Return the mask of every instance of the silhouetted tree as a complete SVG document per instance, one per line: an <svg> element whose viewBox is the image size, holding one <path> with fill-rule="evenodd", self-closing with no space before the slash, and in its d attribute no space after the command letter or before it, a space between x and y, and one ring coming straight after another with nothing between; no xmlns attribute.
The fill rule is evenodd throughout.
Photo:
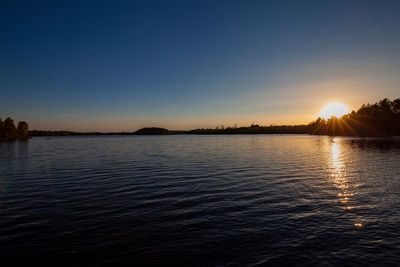
<svg viewBox="0 0 400 267"><path fill-rule="evenodd" d="M13 120L9 117L4 121L3 126L4 136L4 140L8 141L12 141L16 140L17 136L17 133L15 125Z"/></svg>
<svg viewBox="0 0 400 267"><path fill-rule="evenodd" d="M1 142L4 138L4 131L3 122L1 118L0 119L0 140Z"/></svg>
<svg viewBox="0 0 400 267"><path fill-rule="evenodd" d="M18 139L23 140L27 140L28 138L29 131L28 130L28 124L24 121L22 121L18 123L17 131L17 135Z"/></svg>
<svg viewBox="0 0 400 267"><path fill-rule="evenodd" d="M400 115L400 98L396 99L393 101L392 108L396 116L399 117Z"/></svg>

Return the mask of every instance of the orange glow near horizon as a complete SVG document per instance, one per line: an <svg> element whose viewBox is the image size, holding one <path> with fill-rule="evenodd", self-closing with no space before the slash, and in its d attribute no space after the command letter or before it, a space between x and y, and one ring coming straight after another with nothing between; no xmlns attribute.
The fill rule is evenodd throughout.
<svg viewBox="0 0 400 267"><path fill-rule="evenodd" d="M324 107L321 111L319 115L321 117L325 119L328 119L333 116L339 118L344 115L348 113L349 113L349 109L343 104L338 102L332 102Z"/></svg>

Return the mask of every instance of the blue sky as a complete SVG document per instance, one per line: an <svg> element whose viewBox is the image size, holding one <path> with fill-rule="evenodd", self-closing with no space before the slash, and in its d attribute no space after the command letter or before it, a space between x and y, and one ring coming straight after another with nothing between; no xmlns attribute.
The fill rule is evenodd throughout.
<svg viewBox="0 0 400 267"><path fill-rule="evenodd" d="M0 116L28 121L31 129L98 131L132 131L144 126L162 126L171 129L187 129L223 125L306 123L316 118L320 109L331 101L339 101L354 109L367 102L374 102L386 97L391 99L400 97L400 1L139 1L9 1L0 3L0 89L1 95Z"/></svg>

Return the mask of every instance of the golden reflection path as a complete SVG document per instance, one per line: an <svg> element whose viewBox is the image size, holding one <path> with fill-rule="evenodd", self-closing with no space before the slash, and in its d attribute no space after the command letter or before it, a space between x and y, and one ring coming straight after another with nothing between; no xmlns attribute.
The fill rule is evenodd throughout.
<svg viewBox="0 0 400 267"><path fill-rule="evenodd" d="M352 197L354 196L354 188L359 186L357 185L353 185L349 180L348 176L346 172L347 171L345 162L340 146L338 138L334 138L331 143L331 179L334 186L339 190L338 196L339 202L343 205L342 208L346 210L351 210L355 207L350 203ZM364 226L360 221L354 222L354 226L360 228Z"/></svg>

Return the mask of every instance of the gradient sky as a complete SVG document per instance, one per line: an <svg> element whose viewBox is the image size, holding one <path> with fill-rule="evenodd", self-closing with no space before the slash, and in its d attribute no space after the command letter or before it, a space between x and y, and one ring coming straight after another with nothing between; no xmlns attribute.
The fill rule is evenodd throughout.
<svg viewBox="0 0 400 267"><path fill-rule="evenodd" d="M172 129L190 129L200 127L214 127L218 125L281 124L307 123L316 118L322 107L332 101L342 102L352 109L356 109L363 103L374 102L386 97L392 99L400 97L400 1L161 1L10 1L0 2L0 91L1 95L0 116L28 121L31 129L91 131L132 131L144 126L160 126Z"/></svg>

